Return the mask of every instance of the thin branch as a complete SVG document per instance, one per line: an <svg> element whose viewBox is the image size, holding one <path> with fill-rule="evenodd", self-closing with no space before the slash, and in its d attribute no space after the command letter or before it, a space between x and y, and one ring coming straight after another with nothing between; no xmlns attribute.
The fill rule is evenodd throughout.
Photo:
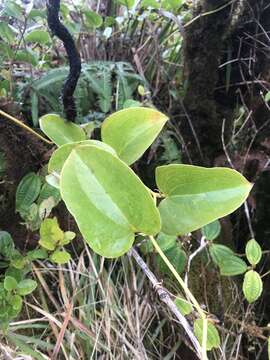
<svg viewBox="0 0 270 360"><path fill-rule="evenodd" d="M207 245L207 241L204 240L206 240L204 236L202 236L201 239L199 248L196 249L189 257L187 266L187 270L185 276L185 282L188 287L188 276L190 269L191 263L194 257L200 253Z"/></svg>
<svg viewBox="0 0 270 360"><path fill-rule="evenodd" d="M182 315L173 301L167 289L160 285L161 284L145 262L133 247L128 253L129 256L134 258L136 262L149 280L154 288L158 294L161 301L165 303L178 320L184 329L189 338L193 345L199 358L201 357L201 347L197 339L194 334L190 325L184 316Z"/></svg>

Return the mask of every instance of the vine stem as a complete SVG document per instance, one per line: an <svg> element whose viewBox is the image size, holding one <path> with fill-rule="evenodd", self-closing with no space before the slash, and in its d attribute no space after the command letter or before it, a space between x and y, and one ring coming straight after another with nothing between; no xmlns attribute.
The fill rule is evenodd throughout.
<svg viewBox="0 0 270 360"><path fill-rule="evenodd" d="M189 298L195 308L203 321L203 326L202 347L202 360L207 360L207 352L206 348L207 340L207 317L205 313L185 283L169 260L164 253L153 236L150 235L149 238L157 252L161 257L172 273L178 282L188 298Z"/></svg>
<svg viewBox="0 0 270 360"><path fill-rule="evenodd" d="M32 134L46 143L51 145L52 143L52 142L48 140L41 135L25 124L21 121L17 119L11 115L7 113L2 110L0 110L0 115L1 115L8 119L20 127L24 129Z"/></svg>
<svg viewBox="0 0 270 360"><path fill-rule="evenodd" d="M192 329L189 323L185 317L181 313L172 299L168 291L165 287L161 285L161 282L157 278L154 273L150 270L148 266L145 262L141 257L134 247L129 250L128 255L133 257L139 266L151 283L154 289L158 294L161 301L166 304L171 311L175 316L184 329L194 347L197 354L200 357L202 353L202 348L194 334Z"/></svg>

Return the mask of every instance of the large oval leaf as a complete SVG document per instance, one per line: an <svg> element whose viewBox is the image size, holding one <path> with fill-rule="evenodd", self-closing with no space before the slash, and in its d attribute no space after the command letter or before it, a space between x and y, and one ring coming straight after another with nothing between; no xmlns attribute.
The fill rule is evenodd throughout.
<svg viewBox="0 0 270 360"><path fill-rule="evenodd" d="M60 173L65 162L68 157L73 149L79 146L86 145L94 145L103 149L110 152L111 153L116 156L116 154L115 150L108 145L100 141L96 140L86 140L84 141L76 142L63 145L56 149L52 155L48 164L48 172L50 173L55 172Z"/></svg>
<svg viewBox="0 0 270 360"><path fill-rule="evenodd" d="M154 109L140 107L136 107L122 110L115 113L108 117L103 123L101 131L102 135L102 140L114 148L120 158L129 165L133 163L140 158L147 148L151 145L162 129L168 118L163 114Z"/></svg>
<svg viewBox="0 0 270 360"><path fill-rule="evenodd" d="M65 120L58 115L54 114L48 114L41 117L39 121L40 123L40 127L45 134L58 146L60 146L69 143L81 141L86 140L86 135L84 131L81 127L74 123Z"/></svg>
<svg viewBox="0 0 270 360"><path fill-rule="evenodd" d="M176 164L156 168L156 179L158 187L167 197L160 203L159 208L162 220L162 232L173 235L182 235L194 231L215 220L229 214L238 208L246 199L252 187L252 186L241 174L234 170L227 168L205 168L196 166Z"/></svg>
<svg viewBox="0 0 270 360"><path fill-rule="evenodd" d="M129 250L134 240L134 232L140 232L153 235L160 231L160 217L150 193L141 181L131 169L119 159L107 151L95 146L79 146L73 150L64 165L61 174L60 183L61 195L69 210L75 218L82 234L94 251L103 256L111 258L120 256Z"/></svg>

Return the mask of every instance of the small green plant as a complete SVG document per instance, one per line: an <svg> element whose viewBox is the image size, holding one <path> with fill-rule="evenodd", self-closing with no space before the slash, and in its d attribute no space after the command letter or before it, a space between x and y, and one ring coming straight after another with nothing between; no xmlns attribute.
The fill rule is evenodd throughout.
<svg viewBox="0 0 270 360"><path fill-rule="evenodd" d="M19 251L15 249L14 243L9 233L0 230L0 266L1 270L0 281L0 327L4 330L6 329L10 320L18 316L21 311L23 302L23 297L30 294L35 290L37 283L33 280L27 277L27 275L31 269L30 264L33 258L42 258L45 254L36 254L33 252L29 252L28 256L22 256Z"/></svg>
<svg viewBox="0 0 270 360"><path fill-rule="evenodd" d="M20 182L17 188L16 193L16 210L20 215L24 221L27 228L33 231L38 230L40 227L43 219L47 218L50 214L52 210L59 202L61 198L58 189L57 189L46 182L44 177L37 174L31 172L24 176Z"/></svg>
<svg viewBox="0 0 270 360"><path fill-rule="evenodd" d="M53 218L54 219L45 219L42 223L40 229L40 236L39 245L44 249L51 252L50 260L58 264L63 264L68 262L71 257L69 253L65 250L63 248L64 245L67 245L75 238L76 234L70 231L63 232L59 227L57 219Z"/></svg>
<svg viewBox="0 0 270 360"><path fill-rule="evenodd" d="M252 186L244 177L235 170L224 168L215 168L211 169L195 166L176 164L161 166L156 169L156 181L159 192L154 192L145 186L130 166L139 159L156 138L168 120L166 116L154 109L133 107L119 111L109 116L102 125L101 132L102 142L94 140L86 140L79 126L65 121L54 115L46 115L39 120L41 128L58 147L51 157L48 166L49 173L47 180L60 190L61 196L70 212L74 217L85 240L96 253L109 258L119 257L130 250L137 236L142 237L151 242L151 247L147 246L147 251L152 248L158 253L162 266L176 278L193 307L197 310L199 318L194 324L194 331L201 344L200 356L206 360L206 351L219 346L220 340L216 329L191 293L179 274L184 269L185 255L177 243L177 237L199 229L234 211L246 200ZM220 268L222 274L227 275L243 274L247 269L246 263L234 254L232 250L221 245L211 243L210 252L212 259ZM213 240L219 233L220 227L217 222L203 229L204 237ZM56 236L54 241L60 246L61 240ZM182 260L183 266L178 267Z"/></svg>

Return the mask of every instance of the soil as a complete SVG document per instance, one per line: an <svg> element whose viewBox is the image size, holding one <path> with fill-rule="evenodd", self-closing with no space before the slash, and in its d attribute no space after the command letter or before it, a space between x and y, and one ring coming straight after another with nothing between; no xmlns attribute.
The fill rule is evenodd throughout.
<svg viewBox="0 0 270 360"><path fill-rule="evenodd" d="M11 234L16 244L19 248L24 249L25 243L36 243L37 239L36 234L29 232L25 226L21 225L21 219L19 215L15 213L15 200L16 188L23 176L32 171L36 171L42 167L48 159L46 155L49 149L49 147L33 135L27 132L23 129L0 116L0 151L4 154L5 162L5 173L4 177L0 183L0 229L7 231Z"/></svg>

